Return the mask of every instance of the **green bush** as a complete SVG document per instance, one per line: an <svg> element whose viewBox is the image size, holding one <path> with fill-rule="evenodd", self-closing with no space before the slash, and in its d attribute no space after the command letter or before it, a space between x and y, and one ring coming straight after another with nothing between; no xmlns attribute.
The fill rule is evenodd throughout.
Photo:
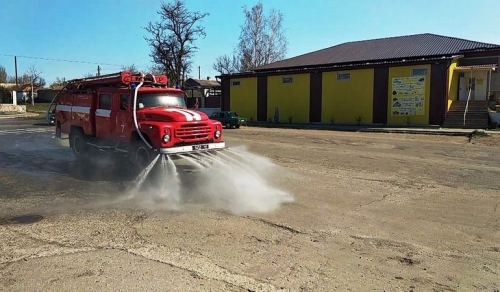
<svg viewBox="0 0 500 292"><path fill-rule="evenodd" d="M10 103L12 98L12 94L7 88L0 86L0 102L3 103Z"/></svg>

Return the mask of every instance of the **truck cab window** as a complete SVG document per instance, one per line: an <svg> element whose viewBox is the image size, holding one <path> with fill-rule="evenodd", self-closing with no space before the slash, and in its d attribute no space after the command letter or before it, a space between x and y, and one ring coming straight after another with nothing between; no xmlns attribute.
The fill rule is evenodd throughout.
<svg viewBox="0 0 500 292"><path fill-rule="evenodd" d="M130 103L130 94L121 94L120 97L120 110L125 110L129 109Z"/></svg>
<svg viewBox="0 0 500 292"><path fill-rule="evenodd" d="M165 93L139 93L137 100L138 104L142 103L145 108L160 107L170 106L177 107L186 107L184 96L182 94L174 93Z"/></svg>
<svg viewBox="0 0 500 292"><path fill-rule="evenodd" d="M100 109L111 110L111 95L109 94L100 94L99 97L99 104L98 108Z"/></svg>

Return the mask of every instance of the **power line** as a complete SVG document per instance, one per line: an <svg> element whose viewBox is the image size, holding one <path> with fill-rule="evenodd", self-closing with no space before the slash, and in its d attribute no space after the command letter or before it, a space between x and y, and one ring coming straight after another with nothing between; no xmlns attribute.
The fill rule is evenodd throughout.
<svg viewBox="0 0 500 292"><path fill-rule="evenodd" d="M77 63L90 64L99 65L118 66L125 66L123 65L118 64L100 63L94 62L80 61L70 60L58 59L46 58L42 57L22 56L17 55L5 54L2 53L1 56L5 56L23 58L33 59L44 60L52 61L65 62Z"/></svg>

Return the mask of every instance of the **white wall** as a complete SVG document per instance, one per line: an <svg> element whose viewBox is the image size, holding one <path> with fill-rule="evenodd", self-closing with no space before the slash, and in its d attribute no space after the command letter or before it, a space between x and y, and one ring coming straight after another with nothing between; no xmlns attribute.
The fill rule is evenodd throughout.
<svg viewBox="0 0 500 292"><path fill-rule="evenodd" d="M498 68L495 73L494 71L491 76L491 91L500 91L500 71Z"/></svg>

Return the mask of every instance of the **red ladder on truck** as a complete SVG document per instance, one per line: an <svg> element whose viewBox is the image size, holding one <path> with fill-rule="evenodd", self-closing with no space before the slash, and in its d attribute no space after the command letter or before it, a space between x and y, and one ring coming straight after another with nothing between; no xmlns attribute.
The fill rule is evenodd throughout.
<svg viewBox="0 0 500 292"><path fill-rule="evenodd" d="M70 80L54 97L48 107L46 119L49 124L51 124L55 121L54 116L57 97L62 91L80 91L93 90L102 87L131 87L136 85L142 83L142 86L161 87L167 87L168 78L164 75L157 75L138 73L132 73L129 71L122 71L122 72L83 78Z"/></svg>

